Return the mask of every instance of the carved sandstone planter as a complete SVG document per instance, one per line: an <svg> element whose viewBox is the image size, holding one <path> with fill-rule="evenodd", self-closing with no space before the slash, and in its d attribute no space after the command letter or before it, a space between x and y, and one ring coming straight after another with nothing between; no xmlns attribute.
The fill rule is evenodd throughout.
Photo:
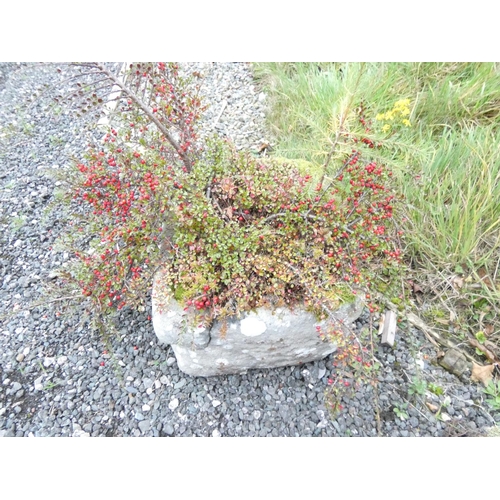
<svg viewBox="0 0 500 500"><path fill-rule="evenodd" d="M239 318L233 317L221 322L216 320L210 327L193 326L194 314L186 311L174 300L159 301L158 282L154 283L152 301L153 311L152 315L153 327L160 343L166 345L171 345L176 357L179 369L192 376L213 376L227 374L243 373L250 369L270 368L294 365L322 359L336 350L336 345L320 339L317 328L324 326L325 322L319 322L314 315L302 308L289 309L285 308L270 309L262 307L244 314ZM361 315L364 306L360 300L340 307L335 313L336 318L347 324L352 323Z"/></svg>

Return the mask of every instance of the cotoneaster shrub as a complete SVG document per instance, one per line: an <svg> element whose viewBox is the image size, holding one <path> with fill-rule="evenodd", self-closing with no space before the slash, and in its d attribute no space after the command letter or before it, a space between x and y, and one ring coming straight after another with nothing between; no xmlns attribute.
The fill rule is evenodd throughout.
<svg viewBox="0 0 500 500"><path fill-rule="evenodd" d="M95 316L106 325L123 307L144 307L155 275L161 271L162 307L168 307L168 300L174 298L194 313L195 321L206 323L266 305L295 307L303 304L322 318L328 318L341 303L360 298L373 313L379 307L373 299L380 291L393 295L401 263L397 226L394 222L397 199L391 189L391 171L371 160L370 153L375 146L369 139L342 134L343 145L353 147L341 160L332 161L321 180L286 163L239 152L228 142L215 137L198 140L197 125L204 108L191 82L180 77L177 65L162 63L132 65L128 78L121 86L123 93L110 127L100 143L90 145L86 153L68 174L68 195L74 264L71 272L73 281L90 303ZM369 367L362 343L343 326L332 321L331 327L317 334L340 344L339 359L350 358L361 366ZM104 67L93 63L85 67L117 84Z"/></svg>
<svg viewBox="0 0 500 500"><path fill-rule="evenodd" d="M292 306L303 302L320 315L363 292L363 298L375 309L369 292L378 275L391 274L400 262L401 253L392 240L393 195L385 187L387 171L371 162L364 162L358 150L345 160L341 171L328 187L312 185L312 178L287 165L268 162L235 151L227 144L215 140L208 143L205 157L194 163L192 172L183 181L182 187L173 193L175 228L165 260L166 279L176 298L195 310L205 311L210 319L252 309L272 301L278 304Z"/></svg>

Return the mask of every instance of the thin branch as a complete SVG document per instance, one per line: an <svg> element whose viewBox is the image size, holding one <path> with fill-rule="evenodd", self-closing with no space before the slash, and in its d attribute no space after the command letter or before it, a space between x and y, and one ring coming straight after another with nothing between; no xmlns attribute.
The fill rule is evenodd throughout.
<svg viewBox="0 0 500 500"><path fill-rule="evenodd" d="M343 164L342 166L336 173L326 188L322 189L322 191L318 199L315 203L314 205L315 205L319 204L332 185L338 178L344 170L358 153L353 153ZM307 215L309 215L312 210L312 206L308 211Z"/></svg>
<svg viewBox="0 0 500 500"><path fill-rule="evenodd" d="M344 118L343 117L340 126L341 127L337 130L335 140L331 148L324 165L323 166L323 172L319 182L319 186L323 184L327 169L333 155L335 151L342 128Z"/></svg>
<svg viewBox="0 0 500 500"><path fill-rule="evenodd" d="M17 310L10 312L0 316L1 321L11 317L14 317L21 313L26 311L30 311L38 307L47 305L56 302L75 300L81 300L85 296L80 293L72 296L68 296L60 297L48 300L40 301L30 304L26 307L21 307Z"/></svg>
<svg viewBox="0 0 500 500"><path fill-rule="evenodd" d="M148 106L133 92L108 70L103 65L92 63L98 69L110 79L127 95L135 102L146 115L158 128L173 147L181 158L188 171L190 171L192 167L191 162L185 153L181 151L180 147L176 140L172 136L168 130L158 119L152 112Z"/></svg>
<svg viewBox="0 0 500 500"><path fill-rule="evenodd" d="M267 217L261 221L261 223L265 223L269 221L277 218L286 216L287 214L284 212L278 212L280 213L273 214ZM305 219L317 220L321 218L315 216L309 215L309 212L305 214L296 214Z"/></svg>
<svg viewBox="0 0 500 500"><path fill-rule="evenodd" d="M47 93L55 88L54 86L49 85L43 91L32 100L27 108L28 110L32 108L36 102L37 102ZM60 82L58 82L58 85L62 85L68 82L82 77L87 75L96 74L95 72L89 73L91 72L87 73L83 73L69 77ZM63 96L60 97L64 98Z"/></svg>
<svg viewBox="0 0 500 500"><path fill-rule="evenodd" d="M339 126L337 130L335 140L330 151L328 155L325 163L323 167L323 173L320 181L320 185L322 185L326 172L328 166L335 151L340 136L343 131L347 113L352 103L355 94L352 93L347 106L341 116ZM356 90L358 86L363 72L361 71L358 76L355 86ZM364 70L364 62L362 66ZM338 173L335 177L338 177Z"/></svg>

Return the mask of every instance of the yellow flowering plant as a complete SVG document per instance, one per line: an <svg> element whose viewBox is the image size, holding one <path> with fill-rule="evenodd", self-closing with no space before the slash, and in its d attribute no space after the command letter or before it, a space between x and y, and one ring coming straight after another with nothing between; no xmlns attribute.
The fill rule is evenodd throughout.
<svg viewBox="0 0 500 500"><path fill-rule="evenodd" d="M411 123L408 117L410 116L410 99L403 99L396 102L391 110L384 113L377 113L376 120L383 123L382 126L382 131L387 133L403 126L406 127L411 127Z"/></svg>

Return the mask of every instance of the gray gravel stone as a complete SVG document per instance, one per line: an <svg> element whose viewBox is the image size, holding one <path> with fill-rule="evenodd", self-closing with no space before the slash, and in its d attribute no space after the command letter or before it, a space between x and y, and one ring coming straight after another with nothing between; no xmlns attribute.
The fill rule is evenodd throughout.
<svg viewBox="0 0 500 500"><path fill-rule="evenodd" d="M187 383L186 379L182 378L184 379L182 379L174 385L174 389L179 389L183 388L186 384Z"/></svg>
<svg viewBox="0 0 500 500"><path fill-rule="evenodd" d="M163 429L163 430L168 436L172 436L174 433L174 426L169 423L166 424L164 424Z"/></svg>
<svg viewBox="0 0 500 500"><path fill-rule="evenodd" d="M179 399L175 398L173 399L172 399L168 405L168 408L173 411L174 410L179 406Z"/></svg>
<svg viewBox="0 0 500 500"><path fill-rule="evenodd" d="M22 386L21 384L17 382L13 382L11 386L10 392L12 393L16 393L18 391L22 388Z"/></svg>
<svg viewBox="0 0 500 500"><path fill-rule="evenodd" d="M151 427L151 423L149 419L147 419L139 422L138 425L140 429L143 434L147 433L150 429Z"/></svg>

